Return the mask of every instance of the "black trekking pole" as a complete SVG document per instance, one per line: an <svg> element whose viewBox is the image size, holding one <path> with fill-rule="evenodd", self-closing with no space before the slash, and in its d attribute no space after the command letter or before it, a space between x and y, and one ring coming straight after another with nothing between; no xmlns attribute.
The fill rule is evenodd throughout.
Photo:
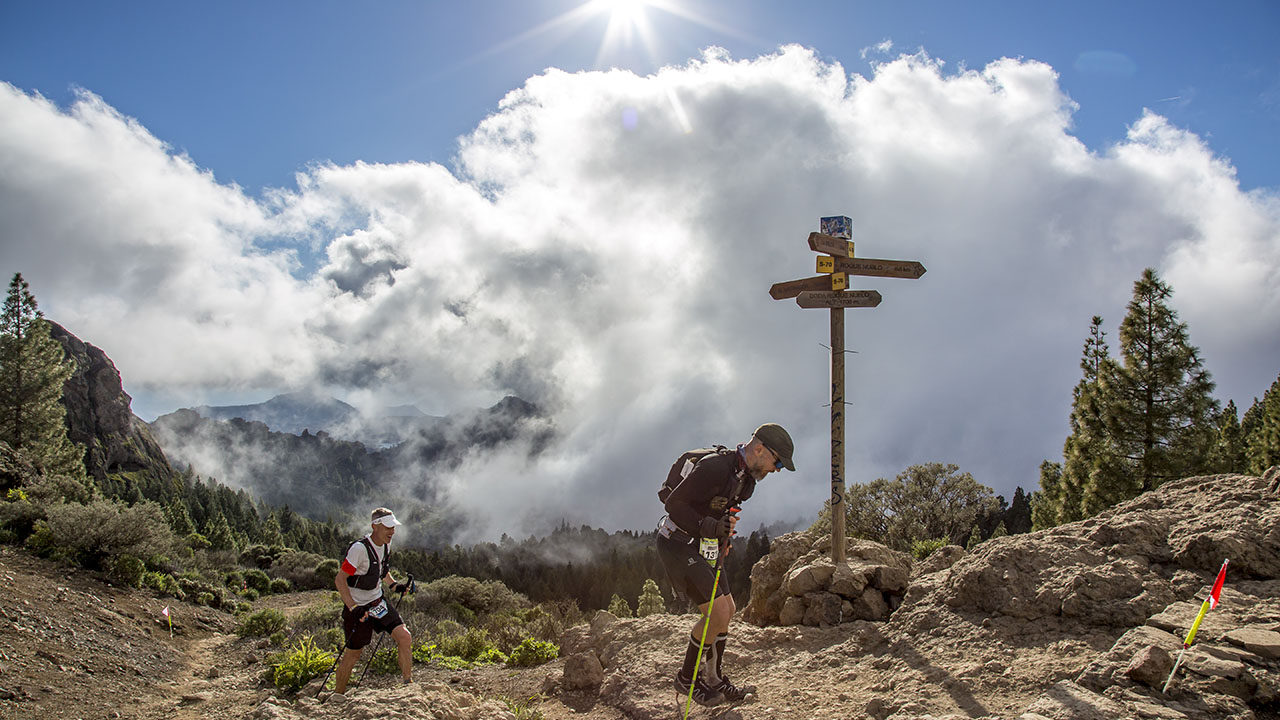
<svg viewBox="0 0 1280 720"><path fill-rule="evenodd" d="M356 629L353 625L351 632L346 633L343 646L336 656L334 661L321 684L316 695L318 700L326 684L347 648L351 636ZM339 618L341 621L341 614Z"/></svg>
<svg viewBox="0 0 1280 720"><path fill-rule="evenodd" d="M379 632L379 636L373 651L369 656L359 679L348 689L353 689L361 684L372 662L376 655L385 636L391 633ZM413 585L413 579L411 574L408 580L402 584L402 588L399 592L399 596L396 601L392 604L392 609L398 613L398 607L405 595Z"/></svg>

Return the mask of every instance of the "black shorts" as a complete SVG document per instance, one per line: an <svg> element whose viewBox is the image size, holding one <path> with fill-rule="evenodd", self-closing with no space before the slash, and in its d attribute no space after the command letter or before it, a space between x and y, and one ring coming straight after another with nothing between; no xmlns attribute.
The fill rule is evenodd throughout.
<svg viewBox="0 0 1280 720"><path fill-rule="evenodd" d="M347 639L347 649L359 650L368 645L375 630L381 632L390 633L398 626L404 624L396 609L384 598L364 606L357 606L355 610L350 610L344 607L342 613L344 635ZM387 612L380 618L376 618L371 615L364 621L360 621L366 612L380 602L385 603Z"/></svg>
<svg viewBox="0 0 1280 720"><path fill-rule="evenodd" d="M697 541L688 542L677 535L669 538L659 534L657 538L657 553L676 592L684 594L698 606L711 601L713 585L718 598L729 594L728 573L722 570L717 584L716 579L716 569L700 554Z"/></svg>

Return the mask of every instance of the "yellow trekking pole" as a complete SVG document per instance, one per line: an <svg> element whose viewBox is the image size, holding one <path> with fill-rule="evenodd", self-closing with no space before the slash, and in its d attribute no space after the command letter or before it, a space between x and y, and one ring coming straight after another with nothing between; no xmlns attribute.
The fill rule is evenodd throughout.
<svg viewBox="0 0 1280 720"><path fill-rule="evenodd" d="M689 694L686 703L686 709L684 715L685 720L687 720L691 707L693 691L696 685L696 680L701 664L701 660L702 650L705 645L705 641L709 627L711 614L713 609L722 563L717 561L717 567L712 589L710 602L709 602L703 631L699 646L696 662L690 686Z"/></svg>

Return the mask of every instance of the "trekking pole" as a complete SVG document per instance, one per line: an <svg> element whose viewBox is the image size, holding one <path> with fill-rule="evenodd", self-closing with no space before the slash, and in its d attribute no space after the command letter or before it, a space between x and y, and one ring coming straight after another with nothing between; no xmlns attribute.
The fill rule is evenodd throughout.
<svg viewBox="0 0 1280 720"><path fill-rule="evenodd" d="M690 682L690 688L688 697L686 703L686 708L683 719L687 720L691 707L692 699L692 695L695 688L698 671L701 666L701 662L702 650L705 645L705 641L709 627L712 612L719 578L723 562L718 559L711 597L708 607L702 635L699 645L696 662L692 678Z"/></svg>
<svg viewBox="0 0 1280 720"><path fill-rule="evenodd" d="M373 651L369 656L360 677L355 684L351 685L349 689L354 689L360 685L378 651L383 640L390 633L382 632L378 632L379 637ZM408 590L408 582L405 588L399 592L399 597L392 605L392 609L398 612L398 606L403 599L405 594Z"/></svg>
<svg viewBox="0 0 1280 720"><path fill-rule="evenodd" d="M353 626L351 632L346 633L343 646L335 657L334 661L321 684L316 695L318 700L327 682L348 646L351 635L354 633L355 627ZM340 614L339 619L342 619Z"/></svg>

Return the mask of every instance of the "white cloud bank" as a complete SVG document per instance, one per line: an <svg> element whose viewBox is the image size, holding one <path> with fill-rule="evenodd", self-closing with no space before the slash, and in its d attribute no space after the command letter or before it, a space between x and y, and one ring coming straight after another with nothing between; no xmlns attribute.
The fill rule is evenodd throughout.
<svg viewBox="0 0 1280 720"><path fill-rule="evenodd" d="M759 422L780 421L796 438L798 473L771 477L744 512L747 524L814 515L828 495L828 314L769 299L770 284L815 274L805 240L821 215L849 214L861 256L921 260L929 271L920 281L855 278L854 286L882 291L880 308L848 311L848 479L860 483L927 461L953 462L1008 497L1017 484L1033 491L1041 459L1058 459L1089 317L1101 313L1113 339L1135 279L1150 265L1175 289L1174 303L1219 385L1219 396L1246 407L1280 372L1280 206L1273 191L1241 192L1228 160L1154 113L1135 120L1123 144L1091 151L1069 134L1074 106L1044 63L1006 59L955 74L922 53L879 65L871 78L852 76L805 49L789 47L767 56L737 62L719 51L645 78L625 72L547 73L531 78L461 142L454 169L434 164L315 166L287 187L254 199L214 177L87 91L68 109L0 84L0 269L23 272L48 315L112 356L132 393L201 399L211 391L275 390L314 384L444 412L513 393L553 410L563 440L533 465L518 454L476 458L453 481L455 500L494 519L478 536L537 531L536 522L562 518L608 528L649 528L660 512L654 492L674 456L691 446L742 441ZM321 251L322 267L308 269L297 260L299 247Z"/></svg>

